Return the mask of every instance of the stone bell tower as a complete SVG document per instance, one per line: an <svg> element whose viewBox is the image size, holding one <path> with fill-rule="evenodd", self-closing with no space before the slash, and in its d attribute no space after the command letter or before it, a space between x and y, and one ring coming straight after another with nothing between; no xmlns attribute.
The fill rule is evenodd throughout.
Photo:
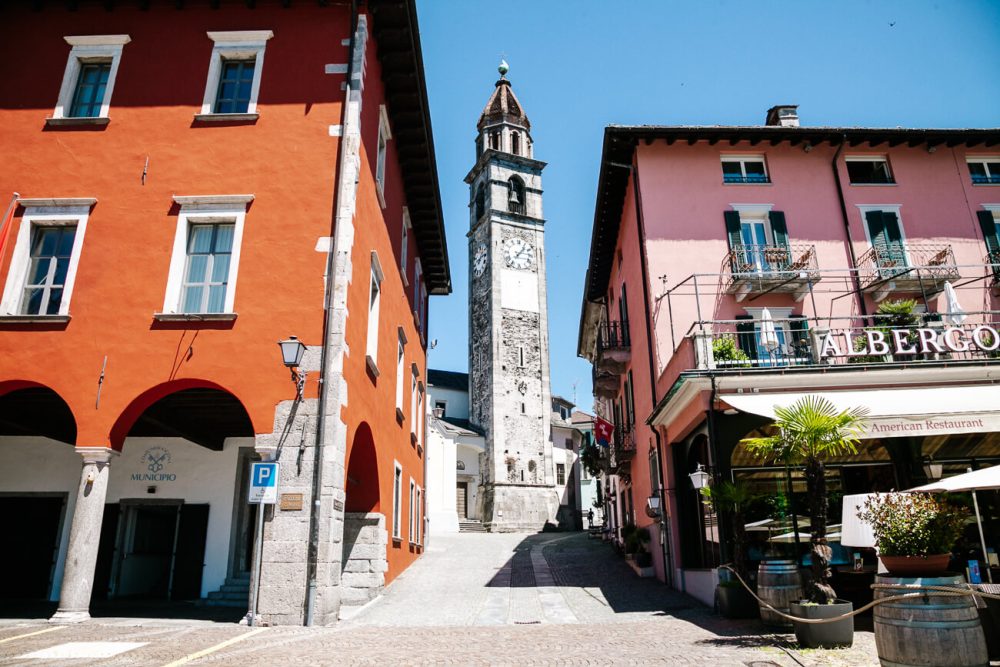
<svg viewBox="0 0 1000 667"><path fill-rule="evenodd" d="M530 123L506 76L509 67L502 61L499 68L500 77L477 123L476 163L464 180L470 185L469 278L469 362L470 420L485 432L486 450L483 463L483 487L479 495L483 522L489 531L502 532L539 530L555 517L560 502L555 491L550 423L551 405L541 173L546 164L534 159Z"/></svg>

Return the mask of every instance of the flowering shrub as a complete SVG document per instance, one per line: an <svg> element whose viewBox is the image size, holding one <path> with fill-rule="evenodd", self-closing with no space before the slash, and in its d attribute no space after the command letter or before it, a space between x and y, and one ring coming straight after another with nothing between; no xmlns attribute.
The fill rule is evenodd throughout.
<svg viewBox="0 0 1000 667"><path fill-rule="evenodd" d="M928 494L909 494L893 493L887 495L868 498L856 516L872 526L879 554L887 556L925 556L949 553L963 531L964 519L959 509Z"/></svg>

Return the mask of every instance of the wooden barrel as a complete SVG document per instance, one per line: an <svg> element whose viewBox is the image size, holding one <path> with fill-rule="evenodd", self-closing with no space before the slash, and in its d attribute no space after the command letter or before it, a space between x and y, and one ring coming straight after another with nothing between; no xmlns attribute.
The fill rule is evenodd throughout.
<svg viewBox="0 0 1000 667"><path fill-rule="evenodd" d="M932 596L922 595L876 605L873 612L875 638L878 655L882 666L943 667L978 667L989 665L985 639L974 600L971 596ZM875 599L908 593L905 585L944 586L965 587L963 578L957 574L937 577L898 577L878 575L876 583L900 588L877 588L873 594Z"/></svg>
<svg viewBox="0 0 1000 667"><path fill-rule="evenodd" d="M797 562L790 559L761 561L758 571L758 596L769 604L785 613L789 613L790 603L802 600L804 596L801 575ZM762 605L760 611L761 618L765 625L776 627L792 627L792 623Z"/></svg>

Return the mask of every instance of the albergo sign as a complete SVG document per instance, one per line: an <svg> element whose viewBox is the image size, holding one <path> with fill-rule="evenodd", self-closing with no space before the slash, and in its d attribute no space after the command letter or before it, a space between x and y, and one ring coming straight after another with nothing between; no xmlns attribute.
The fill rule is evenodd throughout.
<svg viewBox="0 0 1000 667"><path fill-rule="evenodd" d="M823 334L820 346L820 358L841 357L959 353L975 350L992 353L1000 348L1000 332L990 325L980 325L970 330L956 327L938 328L904 328L888 330L875 329L832 331Z"/></svg>

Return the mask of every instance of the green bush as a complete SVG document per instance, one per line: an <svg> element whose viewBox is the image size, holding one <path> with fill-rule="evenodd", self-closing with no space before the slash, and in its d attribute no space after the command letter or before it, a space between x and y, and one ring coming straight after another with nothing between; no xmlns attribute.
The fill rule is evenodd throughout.
<svg viewBox="0 0 1000 667"><path fill-rule="evenodd" d="M879 553L886 556L925 556L949 553L961 535L964 527L964 518L961 510L928 494L904 494L894 493L867 499L857 516L871 525Z"/></svg>
<svg viewBox="0 0 1000 667"><path fill-rule="evenodd" d="M736 338L733 334L723 334L713 339L712 346L714 359L717 365L732 367L746 367L750 366L750 360L748 355L742 350L738 346Z"/></svg>

